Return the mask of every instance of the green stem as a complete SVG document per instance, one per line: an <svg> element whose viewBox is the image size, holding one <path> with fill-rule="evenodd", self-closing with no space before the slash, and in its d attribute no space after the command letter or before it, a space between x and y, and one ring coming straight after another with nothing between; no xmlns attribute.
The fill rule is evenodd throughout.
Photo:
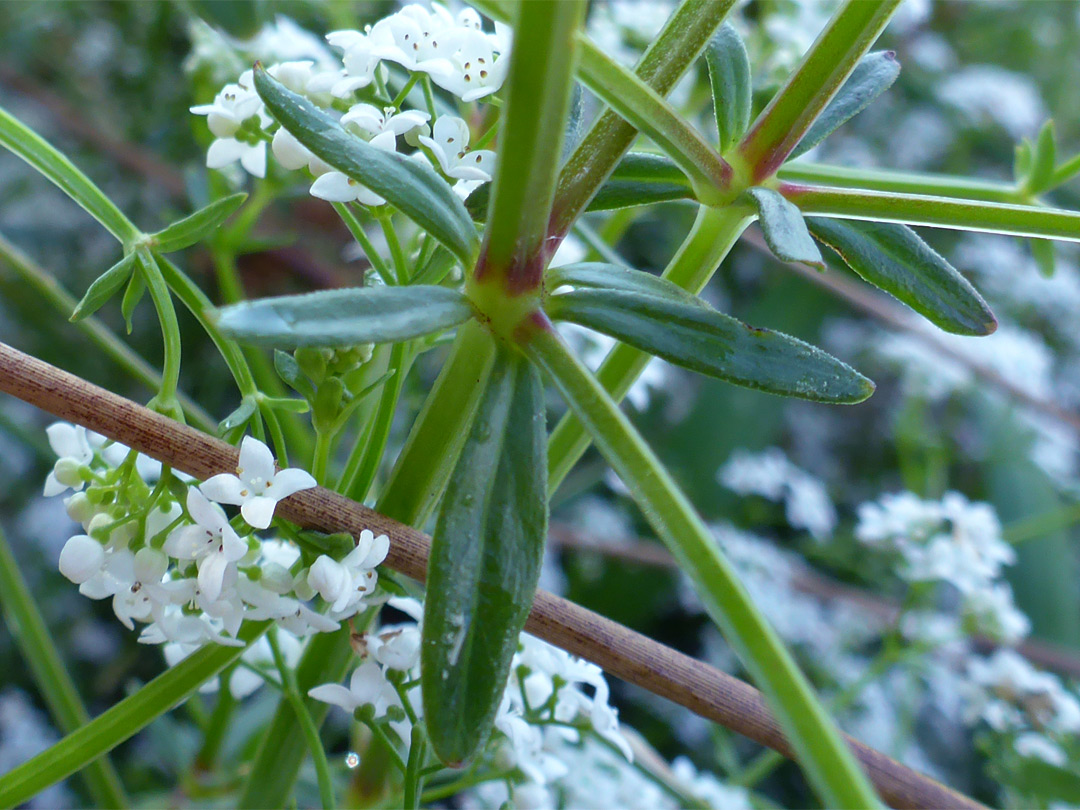
<svg viewBox="0 0 1080 810"><path fill-rule="evenodd" d="M312 475L320 485L327 485L327 473L332 442L332 435L330 431L316 429L315 434L315 443L312 467Z"/></svg>
<svg viewBox="0 0 1080 810"><path fill-rule="evenodd" d="M1036 539L1074 525L1080 521L1080 505L1074 504L1062 508L1011 523L1004 527L1002 534L1007 543L1017 544Z"/></svg>
<svg viewBox="0 0 1080 810"><path fill-rule="evenodd" d="M65 733L71 733L89 722L89 716L72 679L24 578L4 534L0 528L0 604L9 630L29 666L35 681L57 726ZM105 808L121 808L129 806L120 780L108 757L103 756L87 765L81 774L95 803Z"/></svg>
<svg viewBox="0 0 1080 810"><path fill-rule="evenodd" d="M0 234L0 257L15 273L19 280L40 294L55 310L66 318L73 312L78 302L53 276L34 262L10 241ZM96 347L132 377L156 392L163 382L160 373L128 347L122 340L117 337L94 315L77 322L74 326ZM216 429L216 423L206 411L184 394L178 392L177 397L192 423L209 433Z"/></svg>
<svg viewBox="0 0 1080 810"><path fill-rule="evenodd" d="M426 753L426 738L422 725L414 724L411 730L409 753L405 777L404 807L408 810L416 810L420 805L420 799L422 788L422 776L420 772Z"/></svg>
<svg viewBox="0 0 1080 810"><path fill-rule="evenodd" d="M1010 184L976 180L952 175L906 172L817 164L799 160L784 164L776 175L782 181L846 187L861 190L960 198L992 202L1015 203L1022 202L1016 187Z"/></svg>
<svg viewBox="0 0 1080 810"><path fill-rule="evenodd" d="M862 57L874 43L899 4L901 0L847 0L811 47L800 64L754 122L737 149L740 157L746 164L753 183L758 183L774 174L838 91Z"/></svg>
<svg viewBox="0 0 1080 810"><path fill-rule="evenodd" d="M204 738L202 746L195 760L198 768L205 771L210 771L214 769L223 744L236 703L229 687L232 670L221 673L216 704L209 718L204 733Z"/></svg>
<svg viewBox="0 0 1080 810"><path fill-rule="evenodd" d="M780 192L807 214L927 226L1080 242L1080 212L1032 206L909 194L888 193L835 187L822 187L781 183Z"/></svg>
<svg viewBox="0 0 1080 810"><path fill-rule="evenodd" d="M656 91L634 74L609 58L594 44L587 40L583 44L581 58L582 76L585 83L596 95L636 129L649 136L658 147L676 163L689 178L697 199L710 205L726 201L733 174L732 169L694 126L687 121Z"/></svg>
<svg viewBox="0 0 1080 810"><path fill-rule="evenodd" d="M300 693L294 671L287 665L276 638L276 627L267 636L275 663L280 673L285 695L293 709L305 739L315 767L321 803L324 810L334 810L336 804L332 779L325 751L320 738L318 729L308 710Z"/></svg>
<svg viewBox="0 0 1080 810"><path fill-rule="evenodd" d="M664 278L696 294L701 291L750 221L746 211L735 207L715 209L701 207L692 229L663 274ZM581 422L571 414L566 414L556 427L549 440L549 492L553 493L590 444L590 439ZM618 345L609 354L597 371L597 378L616 401L622 399L650 360L649 355L625 345Z"/></svg>
<svg viewBox="0 0 1080 810"><path fill-rule="evenodd" d="M879 799L824 708L778 636L754 604L731 564L721 553L714 538L671 477L597 379L575 357L549 326L535 328L522 348L548 373L577 417L587 426L599 449L629 489L650 524L693 581L699 598L773 708L807 777L827 806L846 807L880 807Z"/></svg>
<svg viewBox="0 0 1080 810"><path fill-rule="evenodd" d="M479 322L471 321L459 329L449 356L425 401L377 503L378 511L410 525L423 526L438 501L453 469L466 437L493 363L495 343Z"/></svg>
<svg viewBox="0 0 1080 810"><path fill-rule="evenodd" d="M333 207L361 248L370 263L385 285L392 286L397 282L386 262L378 252L364 230L363 226L346 203L332 203Z"/></svg>
<svg viewBox="0 0 1080 810"><path fill-rule="evenodd" d="M434 786L423 793L420 800L425 803L430 803L453 796L467 789L483 784L504 779L512 776L512 771L494 773L483 772L469 776L444 784Z"/></svg>
<svg viewBox="0 0 1080 810"><path fill-rule="evenodd" d="M12 151L55 184L96 219L126 247L132 245L141 239L143 234L98 187L62 153L5 110L0 107L0 145Z"/></svg>
<svg viewBox="0 0 1080 810"><path fill-rule="evenodd" d="M156 399L169 415L178 408L176 396L179 378L182 350L182 345L178 322L169 289L153 257L146 247L138 247L137 252L139 259L139 269L142 274L159 319L162 331L164 356L161 385Z"/></svg>
<svg viewBox="0 0 1080 810"><path fill-rule="evenodd" d="M407 261L399 239L393 225L391 214L385 214L378 219L389 248L395 271L396 283L400 285L407 283L409 275L409 271Z"/></svg>
<svg viewBox="0 0 1080 810"><path fill-rule="evenodd" d="M1080 173L1080 154L1077 154L1059 165L1055 170L1050 181L1050 188L1056 188L1069 180L1078 173Z"/></svg>
<svg viewBox="0 0 1080 810"><path fill-rule="evenodd" d="M209 644L155 678L135 692L41 753L0 777L0 807L12 807L21 804L45 788L83 768L134 735L196 691L201 685L235 662L246 648ZM237 636L247 645L259 637L269 627L269 622L246 622Z"/></svg>
<svg viewBox="0 0 1080 810"><path fill-rule="evenodd" d="M276 460L282 468L290 466L286 441L282 430L281 423L274 408L263 399L259 405L259 409L266 424L274 444Z"/></svg>
<svg viewBox="0 0 1080 810"><path fill-rule="evenodd" d="M575 34L584 16L585 4L579 0L566 0L562 2L520 3L514 27L529 34L517 37L510 64L505 90L507 103L500 118L500 156L493 183L483 249L476 273L478 281L489 272L510 294L538 288L546 258L542 255L559 166L562 140L569 110L578 45Z"/></svg>
<svg viewBox="0 0 1080 810"><path fill-rule="evenodd" d="M354 447L338 490L354 500L363 502L373 484L389 438L394 415L413 357L408 341L392 345L388 369L395 373L383 386L371 429L365 439L361 436Z"/></svg>

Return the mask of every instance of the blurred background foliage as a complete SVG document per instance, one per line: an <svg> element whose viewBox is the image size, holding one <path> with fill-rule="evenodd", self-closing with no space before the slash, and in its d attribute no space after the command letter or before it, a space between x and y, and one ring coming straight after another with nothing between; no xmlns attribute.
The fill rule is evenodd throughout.
<svg viewBox="0 0 1080 810"><path fill-rule="evenodd" d="M935 331L835 267L825 276L860 290L870 301L862 307L819 280L783 267L754 244L753 232L729 257L704 295L734 316L822 345L878 382L877 393L861 406L841 407L789 401L662 366L630 408L636 422L706 518L754 531L807 558L835 589L823 601L846 599L841 584L862 587L872 602L895 599L903 592L878 561L851 541L857 506L886 493L906 490L932 500L952 489L995 506L1004 526L1025 535L1009 579L1035 639L1049 644L1080 676L1080 510L1080 327L1080 271L1074 246L1057 245L1057 274L1044 279L1024 241L926 230L922 235L972 279L991 303L1003 326L993 338L957 338ZM206 201L222 181L205 170L206 124L187 112L236 75L199 53L217 40L208 25L239 39L253 36L283 14L319 35L386 14L392 3L245 0L165 3L31 2L0 3L0 103L59 146L144 229L154 230ZM830 163L958 174L1011 182L1014 146L1053 116L1064 157L1080 147L1080 8L1075 2L912 2L887 30L882 46L896 50L904 71L888 94L809 157ZM88 604L57 572L55 559L70 530L60 502L43 500L40 488L52 460L43 438L47 415L5 398L0 407L0 519L93 714L161 670L161 656L106 619L107 603ZM554 519L563 532L552 548L544 585L686 652L735 667L672 569L629 559L648 531L598 456L590 452L557 495ZM93 278L118 259L117 245L89 217L17 159L0 153L0 234L79 297ZM247 296L358 283L365 269L347 249L348 236L329 210L297 189L267 210L240 267ZM118 392L143 400L149 395L120 373L0 260L0 339ZM823 482L840 518L831 542L819 542L788 521L781 505L724 487L716 472L736 451L781 447L793 463ZM752 0L738 11L757 72L757 101L762 104L822 25L833 3ZM623 719L669 756L689 749L700 766L753 748L650 696L618 684ZM9 633L0 631L0 773L55 737ZM119 759L132 792L171 783L198 744L183 713L173 713L120 750ZM660 271L690 225L691 209L669 203L590 222L624 232L616 247L628 265ZM963 746L951 748L921 701L911 716L869 715L848 723L888 740L880 725L910 723L908 738L922 741L938 775L990 802L999 796ZM235 407L236 394L216 353L183 312L185 336L182 387L219 419ZM596 2L592 18L609 19L594 35L618 38L629 59L651 33L643 10L636 29L613 9ZM153 310L145 302L137 311L128 343L153 364L161 353ZM412 375L396 435L399 443L437 367L430 355ZM675 100L709 127L703 72L676 91ZM796 771L788 765L768 784L767 792L781 802L807 798ZM198 247L181 258L195 279L216 300L215 268ZM272 694L252 697L232 734L238 746L272 704ZM1080 208L1080 181L1052 194L1060 207ZM67 785L40 806L78 803L76 784ZM116 306L99 313L119 335L125 328ZM612 555L588 548L600 541L623 552ZM553 396L552 417L563 407Z"/></svg>

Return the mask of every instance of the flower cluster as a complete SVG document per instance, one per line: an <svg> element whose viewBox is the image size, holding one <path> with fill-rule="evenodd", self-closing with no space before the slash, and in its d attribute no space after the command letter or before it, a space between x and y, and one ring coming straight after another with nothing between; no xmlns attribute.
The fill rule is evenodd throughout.
<svg viewBox="0 0 1080 810"><path fill-rule="evenodd" d="M632 761L632 751L619 726L617 711L609 705L609 689L601 669L527 634L522 634L495 723L495 733L485 755L496 773L510 772L509 782L515 793L533 797L528 806L553 807L552 792L577 768L570 765L590 738L618 751L627 762ZM402 745L408 746L411 731L410 714L422 715L419 697L419 660L422 606L413 599L392 598L388 604L412 617L415 621L383 627L354 641L364 660L350 676L348 688L339 684L324 684L311 689L308 696L339 707L369 723L381 723L393 730Z"/></svg>
<svg viewBox="0 0 1080 810"><path fill-rule="evenodd" d="M50 443L58 458L44 488L47 496L75 490L64 500L69 517L82 525L83 533L71 537L60 552L59 569L88 599L111 599L115 615L130 630L143 623L139 642L178 645L167 653L172 661L209 642L242 647L236 636L244 620L272 620L295 637L336 630L340 622L364 608L376 588L376 567L387 556L388 538L363 531L354 549L341 560L302 550L292 542L258 537L253 530L269 528L278 501L316 484L310 474L298 469L277 470L269 448L250 436L242 441L236 473L216 475L200 485L127 448L77 426L59 422L47 429ZM329 607L324 615L308 604L317 593ZM230 520L220 504L239 506L240 514Z"/></svg>
<svg viewBox="0 0 1080 810"><path fill-rule="evenodd" d="M836 511L823 482L793 464L779 448L771 447L759 453L737 450L721 468L717 476L723 485L741 495L758 495L772 501L784 503L788 523L793 527L807 530L816 540L824 540L832 534L837 522Z"/></svg>
<svg viewBox="0 0 1080 810"><path fill-rule="evenodd" d="M1050 673L1037 670L1027 661L1011 649L1001 649L988 658L973 659L967 666L968 681L965 690L965 720L972 725L983 723L999 736L1011 741L1014 749L1020 756L1037 758L1054 765L1063 766L1080 751L1080 700L1065 688L1059 678Z"/></svg>
<svg viewBox="0 0 1080 810"><path fill-rule="evenodd" d="M897 573L909 583L950 583L962 598L961 612L973 630L1013 643L1026 635L1030 628L1027 618L1015 607L1010 586L1000 578L1003 567L1015 563L1015 551L1002 537L1000 523L992 507L983 503L971 503L960 493L948 492L941 501L926 501L909 492L901 492L859 506L856 539L868 546L897 555L900 561Z"/></svg>
<svg viewBox="0 0 1080 810"><path fill-rule="evenodd" d="M268 68L268 73L294 92L300 93L337 119L347 132L381 150L397 152L400 138L416 149L410 156L430 163L456 184L454 189L463 197L492 176L494 153L488 150L468 150L470 135L467 123L460 117L439 113L433 105L424 111L404 108L409 96L391 98L386 86L398 77L385 67L391 65L408 74L400 86L418 81L429 82L466 103L488 98L502 87L509 63L510 30L498 23L494 33L483 32L479 15L466 6L456 17L436 3L429 9L412 4L362 30L340 30L326 35L327 43L342 51L340 68L309 59L279 63ZM386 200L317 158L270 116L254 88L252 71L248 70L218 93L212 104L191 107L191 113L204 116L215 139L207 153L207 167L220 170L238 160L251 175L265 177L267 142L284 170L306 169L316 178L310 189L312 196L334 202L357 202L374 207Z"/></svg>

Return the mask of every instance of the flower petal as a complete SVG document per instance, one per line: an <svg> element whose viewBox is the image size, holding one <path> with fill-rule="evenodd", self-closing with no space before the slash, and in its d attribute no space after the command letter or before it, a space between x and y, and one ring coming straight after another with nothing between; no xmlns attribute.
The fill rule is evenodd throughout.
<svg viewBox="0 0 1080 810"><path fill-rule="evenodd" d="M277 501L272 498L264 496L256 496L247 500L241 507L241 513L245 521L254 528L261 529L268 528L272 520Z"/></svg>
<svg viewBox="0 0 1080 810"><path fill-rule="evenodd" d="M205 598L211 602L217 601L221 594L225 571L230 562L221 554L211 554L204 558L198 570L198 580L199 588Z"/></svg>
<svg viewBox="0 0 1080 810"><path fill-rule="evenodd" d="M295 468L288 468L279 472L274 476L266 494L273 497L279 501L299 491L316 487L317 482L312 475L303 470Z"/></svg>
<svg viewBox="0 0 1080 810"><path fill-rule="evenodd" d="M316 700L340 707L351 714L358 707L350 691L339 684L324 684L312 688L308 692L308 696Z"/></svg>
<svg viewBox="0 0 1080 810"><path fill-rule="evenodd" d="M209 527L218 525L211 515L213 510L208 501L218 503L236 505L243 504L245 496L240 493L245 490L246 486L237 476L224 473L212 477L200 485L197 490L193 489L189 491L188 508L194 519L202 525ZM192 506L192 493L198 492L204 497L200 500L207 503L204 509L201 502L196 508Z"/></svg>
<svg viewBox="0 0 1080 810"><path fill-rule="evenodd" d="M314 197L332 202L349 202L356 199L359 186L351 183L348 177L342 173L335 171L330 171L319 176L310 187L309 192Z"/></svg>

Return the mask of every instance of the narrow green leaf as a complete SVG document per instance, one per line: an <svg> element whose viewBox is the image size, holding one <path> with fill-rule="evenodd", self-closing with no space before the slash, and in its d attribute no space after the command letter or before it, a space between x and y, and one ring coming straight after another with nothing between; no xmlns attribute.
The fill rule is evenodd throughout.
<svg viewBox="0 0 1080 810"><path fill-rule="evenodd" d="M93 314L111 298L132 275L136 262L136 253L129 253L96 279L87 290L83 297L76 306L70 317L70 322L77 322Z"/></svg>
<svg viewBox="0 0 1080 810"><path fill-rule="evenodd" d="M805 263L824 270L824 263L821 254L809 233L802 214L797 206L791 203L774 190L761 187L756 187L747 190L746 194L753 202L758 211L759 223L769 248L781 261Z"/></svg>
<svg viewBox="0 0 1080 810"><path fill-rule="evenodd" d="M562 284L576 288L586 288L616 290L665 298L678 303L708 307L701 299L669 281L653 274L611 264L589 262L561 266L548 270L547 289L554 293Z"/></svg>
<svg viewBox="0 0 1080 810"><path fill-rule="evenodd" d="M1014 146L1014 162L1013 164L1014 176L1018 183L1024 183L1031 170L1033 158L1033 149L1031 141L1025 138Z"/></svg>
<svg viewBox="0 0 1080 810"><path fill-rule="evenodd" d="M834 250L848 266L865 280L900 300L944 330L963 335L987 335L996 330L997 322L987 304L965 277L907 226L897 224L839 220L812 217L805 220L813 236Z"/></svg>
<svg viewBox="0 0 1080 810"><path fill-rule="evenodd" d="M1045 239L1031 239L1029 242L1032 254L1041 275L1046 278L1052 278L1056 271L1056 253L1053 241Z"/></svg>
<svg viewBox="0 0 1080 810"><path fill-rule="evenodd" d="M255 412L257 405L256 400L252 397L244 397L237 409L236 409L219 422L218 429L219 434L223 434L227 431L247 423Z"/></svg>
<svg viewBox="0 0 1080 810"><path fill-rule="evenodd" d="M114 235L123 245L129 245L141 237L140 231L96 185L64 155L28 127L5 110L0 107L0 145L10 150L55 184Z"/></svg>
<svg viewBox="0 0 1080 810"><path fill-rule="evenodd" d="M239 659L246 648L211 644L197 651L175 666L169 668L138 690L38 755L0 777L0 807L16 807L42 790L74 773L136 734L154 720L177 705L197 690L199 686ZM269 627L270 622L246 622L237 635L246 645L258 638Z"/></svg>
<svg viewBox="0 0 1080 810"><path fill-rule="evenodd" d="M618 290L580 289L551 297L547 310L552 317L567 320L609 335L639 349L654 354L683 367L737 384L781 395L826 402L855 403L868 398L875 388L872 382L842 362L819 349L787 335L750 326L698 303L685 303L652 295Z"/></svg>
<svg viewBox="0 0 1080 810"><path fill-rule="evenodd" d="M1052 186L1055 174L1056 152L1054 123L1052 119L1045 122L1038 135L1033 151L1030 169L1025 187L1029 194L1039 194Z"/></svg>
<svg viewBox="0 0 1080 810"><path fill-rule="evenodd" d="M855 67L837 94L829 103L818 118L791 152L789 159L796 158L818 144L849 120L861 112L894 83L900 72L900 66L893 51L880 51L866 55Z"/></svg>
<svg viewBox="0 0 1080 810"><path fill-rule="evenodd" d="M739 141L745 133L750 123L752 110L752 91L751 68L745 45L735 28L729 23L725 23L706 48L706 58L713 95L714 113L718 131L720 152L725 152Z"/></svg>
<svg viewBox="0 0 1080 810"><path fill-rule="evenodd" d="M146 283L141 268L132 274L126 290L121 302L121 312L124 319L127 334L131 335L133 328L133 315L146 290Z"/></svg>
<svg viewBox="0 0 1080 810"><path fill-rule="evenodd" d="M467 267L472 265L479 246L479 239L464 205L449 185L426 163L399 154L381 150L348 133L331 117L302 96L290 91L258 66L254 73L255 86L271 115L307 148L332 167L361 183L391 203L451 250Z"/></svg>
<svg viewBox="0 0 1080 810"><path fill-rule="evenodd" d="M474 315L472 307L465 295L449 288L430 286L372 287L331 290L245 302L219 310L218 325L222 332L246 343L282 348L349 346L364 343L391 343L441 331L463 323Z"/></svg>
<svg viewBox="0 0 1080 810"><path fill-rule="evenodd" d="M230 216L243 204L247 197L246 193L241 192L217 200L168 226L164 229L151 235L154 249L162 254L182 250L207 238Z"/></svg>
<svg viewBox="0 0 1080 810"><path fill-rule="evenodd" d="M448 485L433 540L427 586L421 656L424 714L433 748L442 761L454 766L465 762L486 742L507 681L509 668L535 592L547 529L546 446L543 388L537 369L512 349L500 349L469 436Z"/></svg>

